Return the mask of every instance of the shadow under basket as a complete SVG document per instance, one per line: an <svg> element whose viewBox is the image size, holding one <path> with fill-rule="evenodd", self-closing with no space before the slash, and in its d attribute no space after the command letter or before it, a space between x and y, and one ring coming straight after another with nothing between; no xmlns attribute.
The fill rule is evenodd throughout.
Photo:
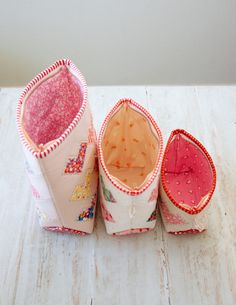
<svg viewBox="0 0 236 305"><path fill-rule="evenodd" d="M209 154L201 143L190 134L183 130L177 129L172 132L168 141L164 154L161 172L161 179L160 196L161 194L160 210L164 225L167 232L177 234L202 232L207 229L208 219L207 213L208 205L216 186L216 171L212 160Z"/></svg>
<svg viewBox="0 0 236 305"><path fill-rule="evenodd" d="M19 98L17 109L17 125L25 156L25 166L31 185L32 191L40 221L41 226L48 230L84 235L93 231L96 206L98 177L96 151L96 136L87 98L87 86L82 74L70 60L65 59L58 61L35 77L26 87Z"/></svg>
<svg viewBox="0 0 236 305"><path fill-rule="evenodd" d="M108 234L119 235L146 232L151 230L155 227L157 214L156 205L158 194L159 177L163 148L162 134L156 123L147 110L131 99L121 99L113 108L106 118L102 126L98 141L98 151L100 182L100 203L104 220Z"/></svg>

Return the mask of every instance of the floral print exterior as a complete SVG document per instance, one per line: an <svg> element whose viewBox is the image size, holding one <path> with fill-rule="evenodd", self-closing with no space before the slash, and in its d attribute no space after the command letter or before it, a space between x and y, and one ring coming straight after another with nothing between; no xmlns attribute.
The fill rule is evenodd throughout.
<svg viewBox="0 0 236 305"><path fill-rule="evenodd" d="M86 175L85 179L85 183L80 185L77 185L74 190L70 200L73 201L75 201L85 199L89 197L90 196L91 188L91 181L92 173L90 172L89 171Z"/></svg>
<svg viewBox="0 0 236 305"><path fill-rule="evenodd" d="M78 221L85 221L89 220L93 218L95 213L96 201L97 195L95 194L92 199L91 205L88 209L83 211L78 217Z"/></svg>
<svg viewBox="0 0 236 305"><path fill-rule="evenodd" d="M81 143L80 145L80 149L77 158L69 158L69 161L68 161L66 166L64 170L64 173L67 174L72 174L77 173L75 174L81 173L81 172L83 168L85 158L86 154L87 147L87 143Z"/></svg>

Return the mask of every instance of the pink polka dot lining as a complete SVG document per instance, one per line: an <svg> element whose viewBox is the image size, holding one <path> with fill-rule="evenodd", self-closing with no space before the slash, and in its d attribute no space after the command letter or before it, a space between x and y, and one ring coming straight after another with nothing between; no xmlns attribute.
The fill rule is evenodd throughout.
<svg viewBox="0 0 236 305"><path fill-rule="evenodd" d="M190 207L196 207L200 203L201 199L211 191L213 183L213 174L211 166L206 156L202 150L181 134L177 134L169 145L165 154L164 165L164 183L172 197L179 204L184 204Z"/></svg>
<svg viewBox="0 0 236 305"><path fill-rule="evenodd" d="M83 101L83 92L80 84L77 78L70 72L66 66L63 66L58 72L41 83L30 95L25 102L24 109L23 120L24 128L30 138L36 145L45 144L60 137L71 123L80 109Z"/></svg>

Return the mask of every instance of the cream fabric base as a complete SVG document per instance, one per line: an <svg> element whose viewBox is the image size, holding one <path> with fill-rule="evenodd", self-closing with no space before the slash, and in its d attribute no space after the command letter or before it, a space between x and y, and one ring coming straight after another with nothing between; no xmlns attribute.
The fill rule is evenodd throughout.
<svg viewBox="0 0 236 305"><path fill-rule="evenodd" d="M159 206L162 218L164 225L166 231L170 233L181 232L192 230L196 230L200 232L208 228L208 213L209 203L199 214L189 214L175 206L168 197L165 192L161 183L160 184L160 202Z"/></svg>
<svg viewBox="0 0 236 305"><path fill-rule="evenodd" d="M46 157L42 159L37 159L24 147L26 162L26 168L31 185L38 191L39 197L36 194L35 198L36 208L38 212L41 226L46 227L64 227L89 233L93 231L94 221L95 215L92 219L85 221L77 221L78 215L91 206L92 198L97 193L98 177L98 172L94 169L95 165L96 143L92 143L88 144L83 170L80 174L65 174L64 172L68 159L73 156L77 156L80 147L80 143L88 141L88 130L91 125L91 114L88 104L83 115L78 124L67 137L64 142ZM91 170L92 173L90 193L88 198L81 200L71 201L71 197L74 190L77 185L84 185L87 172Z"/></svg>
<svg viewBox="0 0 236 305"><path fill-rule="evenodd" d="M103 180L106 187L112 194L116 202L110 202L105 199L103 193L102 185L100 179L100 186L99 190L100 198L100 205L104 204L106 208L112 216L113 221L109 221L104 218L107 233L110 234L117 233L133 229L147 228L152 229L156 226L156 219L152 221L148 221L151 215L156 209L157 201L157 197L150 201L149 200L154 189L158 188L159 178L159 173L156 178L146 191L139 195L133 196L127 194L121 191L113 185L106 175L99 161L99 175L103 177Z"/></svg>

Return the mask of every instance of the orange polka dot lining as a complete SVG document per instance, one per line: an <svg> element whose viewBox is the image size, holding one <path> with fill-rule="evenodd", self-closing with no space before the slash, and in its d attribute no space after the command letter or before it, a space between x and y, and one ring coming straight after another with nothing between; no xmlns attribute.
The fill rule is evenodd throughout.
<svg viewBox="0 0 236 305"><path fill-rule="evenodd" d="M139 189L146 180L155 167L159 156L160 140L158 135L148 118L135 107L127 101L120 105L120 106L108 122L101 142L102 150L106 167L111 175L120 183L125 185L132 189Z"/></svg>

